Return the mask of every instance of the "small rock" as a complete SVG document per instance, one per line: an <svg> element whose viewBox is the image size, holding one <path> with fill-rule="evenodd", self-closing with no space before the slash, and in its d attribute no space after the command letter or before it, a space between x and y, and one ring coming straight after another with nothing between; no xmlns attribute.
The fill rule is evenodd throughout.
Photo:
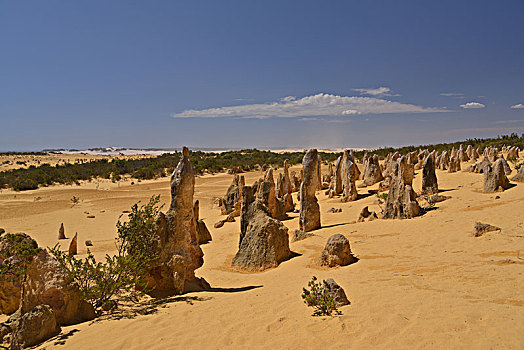
<svg viewBox="0 0 524 350"><path fill-rule="evenodd" d="M327 211L330 213L338 213L342 212L342 208L335 208L333 207Z"/></svg>
<svg viewBox="0 0 524 350"><path fill-rule="evenodd" d="M86 240L85 243L86 246L93 246L93 244L91 240Z"/></svg>
<svg viewBox="0 0 524 350"><path fill-rule="evenodd" d="M475 222L474 227L472 234L475 237L479 237L483 235L485 233L493 231L499 231L502 229L501 228L487 224L486 224L479 222Z"/></svg>
<svg viewBox="0 0 524 350"><path fill-rule="evenodd" d="M59 229L58 239L60 240L61 239L66 239L64 225L62 222Z"/></svg>
<svg viewBox="0 0 524 350"><path fill-rule="evenodd" d="M495 199L500 199L500 196L496 196Z"/></svg>
<svg viewBox="0 0 524 350"><path fill-rule="evenodd" d="M60 327L57 323L54 311L49 305L42 304L37 306L29 312L24 314L10 324L13 330L10 348L14 349L19 348L27 348L38 344L60 333Z"/></svg>
<svg viewBox="0 0 524 350"><path fill-rule="evenodd" d="M333 267L338 265L340 266L344 266L357 261L357 259L352 255L349 242L345 236L341 234L335 234L330 237L327 242L325 247L320 256L317 263L321 266L326 266Z"/></svg>
<svg viewBox="0 0 524 350"><path fill-rule="evenodd" d="M324 284L324 290L327 290L328 292L333 298L336 303L337 308L338 307L350 304L349 300L348 300L344 290L341 286L336 283L332 278L329 278L325 280L326 284Z"/></svg>
<svg viewBox="0 0 524 350"><path fill-rule="evenodd" d="M5 233L5 229L1 228L0 229L0 235L4 234Z"/></svg>
<svg viewBox="0 0 524 350"><path fill-rule="evenodd" d="M219 221L214 224L214 228L220 228L224 226L225 221L221 220Z"/></svg>
<svg viewBox="0 0 524 350"><path fill-rule="evenodd" d="M291 238L291 242L294 242L302 240L312 236L314 235L311 233L302 231L298 229L296 229L296 231L295 229Z"/></svg>
<svg viewBox="0 0 524 350"><path fill-rule="evenodd" d="M75 235L71 241L70 244L68 251L69 251L69 255L77 255L77 238L78 234L76 232Z"/></svg>
<svg viewBox="0 0 524 350"><path fill-rule="evenodd" d="M87 218L95 218L95 215L88 215Z"/></svg>
<svg viewBox="0 0 524 350"><path fill-rule="evenodd" d="M369 211L368 206L367 206L362 209L362 210L357 221L360 222L364 222L367 217L368 219L368 221L372 221L376 219L378 219L378 217L375 211Z"/></svg>

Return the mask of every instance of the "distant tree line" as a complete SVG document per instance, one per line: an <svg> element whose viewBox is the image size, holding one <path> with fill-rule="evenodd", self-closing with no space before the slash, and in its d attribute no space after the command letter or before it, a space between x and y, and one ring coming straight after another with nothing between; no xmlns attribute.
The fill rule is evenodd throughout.
<svg viewBox="0 0 524 350"><path fill-rule="evenodd" d="M180 159L180 152L168 153L155 157L139 159L115 159L111 161L105 159L95 160L87 163L55 165L43 164L37 167L33 165L25 169L16 169L0 172L0 188L12 188L16 190L28 190L57 183L62 184L68 184L77 183L82 180L91 180L97 178L111 179L115 181L120 180L122 175L128 175L137 179L151 179L168 175L174 170ZM206 171L210 173L216 173L236 167L242 171L249 171L266 164L272 166L282 166L284 160L288 159L291 165L301 163L305 152L292 152L278 153L253 149L245 149L245 150L216 153L208 153L200 151L190 152L190 159L195 173L201 175ZM458 142L413 146L380 148L367 152L376 154L382 158L393 152L404 154L421 149L425 149L441 151L449 151L454 147L458 149L462 143L465 147L470 144L474 147L487 147L516 146L524 149L524 134L519 137L515 132L510 135L504 135L494 138L480 139L476 138ZM323 161L334 161L342 154L320 152ZM353 154L360 160L366 151L357 151ZM44 154L39 152L34 154Z"/></svg>
<svg viewBox="0 0 524 350"><path fill-rule="evenodd" d="M48 186L56 183L61 184L69 184L78 183L82 180L91 180L97 178L111 179L116 181L120 180L122 175L128 175L137 179L151 179L168 175L174 170L180 160L180 152L168 153L156 157L137 159L115 159L111 161L106 159L95 160L87 163L54 165L44 164L37 167L33 165L27 168L16 169L0 172L0 188L12 188L19 191L35 189L41 186ZM253 149L225 152L219 153L209 153L198 151L190 153L190 159L195 173L201 175L206 171L210 173L215 173L234 168L244 171L249 171L265 164L273 166L282 166L284 161L288 159L290 164L296 164L301 162L305 152L294 152L278 153ZM321 153L322 158L329 161L333 161L337 155L330 153Z"/></svg>

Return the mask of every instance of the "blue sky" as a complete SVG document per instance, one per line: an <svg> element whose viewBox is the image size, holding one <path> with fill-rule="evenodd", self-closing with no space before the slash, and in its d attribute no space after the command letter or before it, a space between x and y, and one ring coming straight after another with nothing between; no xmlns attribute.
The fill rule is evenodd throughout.
<svg viewBox="0 0 524 350"><path fill-rule="evenodd" d="M323 147L369 147L428 143L498 135L513 132L524 133L524 1L167 1L14 1L0 0L0 150L37 150L45 148L77 148L103 146L148 147Z"/></svg>

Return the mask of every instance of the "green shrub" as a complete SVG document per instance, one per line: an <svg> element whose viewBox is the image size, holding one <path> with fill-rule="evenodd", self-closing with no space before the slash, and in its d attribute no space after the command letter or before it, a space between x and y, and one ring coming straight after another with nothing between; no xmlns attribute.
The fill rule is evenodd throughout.
<svg viewBox="0 0 524 350"><path fill-rule="evenodd" d="M93 305L98 314L104 311L110 311L117 307L119 303L126 301L137 301L139 296L148 291L144 277L157 257L155 248L157 244L155 232L155 219L161 209L159 205L160 196L153 196L147 204L141 206L134 204L131 211L128 215L128 221L122 222L120 217L117 223L118 236L116 240L118 252L112 256L106 255L104 262L97 262L93 254L88 249L88 256L82 259L61 251L58 245L48 250L54 255L70 277L78 284L84 298Z"/></svg>
<svg viewBox="0 0 524 350"><path fill-rule="evenodd" d="M38 245L35 240L23 236L19 234L14 234L8 233L2 236L4 249L0 255L0 280L15 281L22 281L29 266L34 256L40 252Z"/></svg>
<svg viewBox="0 0 524 350"><path fill-rule="evenodd" d="M331 316L333 312L337 312L336 303L332 295L329 294L327 286L327 282L323 279L322 283L318 282L316 283L317 279L314 275L311 280L308 284L309 289L303 288L302 298L305 304L311 307L314 307L315 311L313 315L322 316L320 315Z"/></svg>
<svg viewBox="0 0 524 350"><path fill-rule="evenodd" d="M13 189L17 191L31 190L39 188L38 187L38 183L36 180L29 178L17 178L12 184Z"/></svg>

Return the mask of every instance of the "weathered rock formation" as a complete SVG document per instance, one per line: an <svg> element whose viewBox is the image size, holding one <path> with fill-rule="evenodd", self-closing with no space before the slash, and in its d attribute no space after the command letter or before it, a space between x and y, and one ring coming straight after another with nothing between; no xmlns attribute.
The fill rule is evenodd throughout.
<svg viewBox="0 0 524 350"><path fill-rule="evenodd" d="M450 162L450 157L447 151L443 151L439 157L437 162L439 170L446 170L449 168Z"/></svg>
<svg viewBox="0 0 524 350"><path fill-rule="evenodd" d="M515 176L512 177L511 180L517 182L524 182L524 165L521 165L520 168Z"/></svg>
<svg viewBox="0 0 524 350"><path fill-rule="evenodd" d="M69 255L77 255L78 253L78 247L77 249L78 243L78 235L76 232L75 235L71 241L69 247L68 252L69 250Z"/></svg>
<svg viewBox="0 0 524 350"><path fill-rule="evenodd" d="M194 271L203 265L203 253L198 243L196 229L193 206L193 200L195 180L191 164L189 160L189 150L184 146L181 159L171 177L171 202L170 207L166 214L160 212L156 221L156 232L158 239L156 247L158 258L146 277L146 283L150 290L149 294L154 297L163 297L182 293L194 290L204 289L210 287L205 280L195 277Z"/></svg>
<svg viewBox="0 0 524 350"><path fill-rule="evenodd" d="M335 282L332 278L329 278L324 281L327 282L323 285L323 289L327 291L329 295L331 295L336 304L337 307L339 307L350 304L350 303L343 288Z"/></svg>
<svg viewBox="0 0 524 350"><path fill-rule="evenodd" d="M343 157L339 156L336 161L335 166L333 180L333 185L334 195L338 195L342 193L343 189L342 184L342 175L341 171L342 165L342 158Z"/></svg>
<svg viewBox="0 0 524 350"><path fill-rule="evenodd" d="M320 154L318 154L317 169L317 181L316 179L317 186L317 190L322 190L322 174L321 167L322 163Z"/></svg>
<svg viewBox="0 0 524 350"><path fill-rule="evenodd" d="M345 236L341 234L336 234L329 237L329 238L324 249L321 254L318 260L318 264L321 266L327 266L331 267L338 266L344 266L356 261L357 259L352 255L349 242Z"/></svg>
<svg viewBox="0 0 524 350"><path fill-rule="evenodd" d="M258 198L255 199L250 186L242 186L243 198L241 210L241 228L239 244L239 249L232 261L232 265L247 270L257 271L278 266L279 263L290 257L288 229L279 221L271 217L270 211L262 199Z"/></svg>
<svg viewBox="0 0 524 350"><path fill-rule="evenodd" d="M48 305L53 309L58 325L68 325L83 322L94 318L95 314L92 305L83 300L80 290L73 281L62 268L57 260L45 250L41 250L33 259L26 273L25 281L22 286L20 304L16 314L21 316L29 312L39 305Z"/></svg>
<svg viewBox="0 0 524 350"><path fill-rule="evenodd" d="M62 222L59 229L58 239L60 240L63 239L66 239L65 232L64 224Z"/></svg>
<svg viewBox="0 0 524 350"><path fill-rule="evenodd" d="M256 198L262 201L267 208L269 209L271 217L278 219L282 218L286 216L285 203L276 196L276 188L273 177L273 169L268 169L263 182L259 182L258 188L256 194Z"/></svg>
<svg viewBox="0 0 524 350"><path fill-rule="evenodd" d="M457 156L450 158L449 167L448 172L451 173L457 172L461 170L461 169L459 157L457 154Z"/></svg>
<svg viewBox="0 0 524 350"><path fill-rule="evenodd" d="M493 231L499 231L502 229L501 228L487 224L486 224L479 222L475 222L472 234L475 237L479 237L483 235L485 233Z"/></svg>
<svg viewBox="0 0 524 350"><path fill-rule="evenodd" d="M363 180L362 187L369 186L373 185L383 180L382 170L379 161L378 155L374 154L374 155L368 157L364 162Z"/></svg>
<svg viewBox="0 0 524 350"><path fill-rule="evenodd" d="M299 227L301 231L308 232L317 229L321 227L320 218L320 210L317 199L315 195L316 187L316 177L318 157L318 153L316 149L310 149L305 155L303 159L303 169L304 179L301 185L300 196L300 206Z"/></svg>
<svg viewBox="0 0 524 350"><path fill-rule="evenodd" d="M423 166L422 183L422 187L421 194L434 194L438 193L438 185L435 170L435 153L433 152L428 155L424 161Z"/></svg>
<svg viewBox="0 0 524 350"><path fill-rule="evenodd" d="M235 209L239 209L240 197L240 190L241 186L240 181L240 176L236 173L233 178L232 182L227 191L226 194L221 203L222 203L221 211L222 215L227 215L231 213L235 212Z"/></svg>
<svg viewBox="0 0 524 350"><path fill-rule="evenodd" d="M0 275L0 313L9 315L15 312L19 306L23 276L19 276L28 264L27 260L16 247L24 245L28 247L37 248L37 243L29 235L22 233L16 233L10 236L6 235L0 236L0 263L5 272Z"/></svg>
<svg viewBox="0 0 524 350"><path fill-rule="evenodd" d="M503 191L510 187L509 181L506 176L504 170L503 159L497 159L493 165L494 166L486 165L484 169L484 192L490 192Z"/></svg>
<svg viewBox="0 0 524 350"><path fill-rule="evenodd" d="M412 218L416 216L420 213L420 207L416 199L416 194L412 188L412 182L414 174L413 166L410 166L407 162L405 157L401 157L393 166L393 174L383 216L383 218Z"/></svg>
<svg viewBox="0 0 524 350"><path fill-rule="evenodd" d="M10 349L28 348L38 344L60 333L61 328L57 322L53 309L48 305L42 304L44 305L38 305L28 312L22 315L18 318L9 323L9 327L12 329Z"/></svg>
<svg viewBox="0 0 524 350"><path fill-rule="evenodd" d="M194 201L193 210L194 218L196 227L196 231L198 244L203 244L208 242L212 240L211 234L210 233L204 221L200 219L199 218L199 202L200 201L196 200Z"/></svg>
<svg viewBox="0 0 524 350"><path fill-rule="evenodd" d="M372 221L376 219L378 219L378 217L375 211L369 211L368 206L365 206L362 210L357 221L358 222L364 222L366 218L368 221Z"/></svg>
<svg viewBox="0 0 524 350"><path fill-rule="evenodd" d="M310 232L305 232L298 229L295 229L291 237L291 242L294 242L302 240L312 236L314 236L314 234Z"/></svg>
<svg viewBox="0 0 524 350"><path fill-rule="evenodd" d="M356 163L353 155L350 150L345 150L342 160L342 167L341 171L342 177L342 185L343 189L342 198L342 202L354 201L358 198L358 195L356 186L356 182L359 178L360 172Z"/></svg>
<svg viewBox="0 0 524 350"><path fill-rule="evenodd" d="M277 197L280 198L283 203L285 213L286 212L290 212L294 210L294 204L292 196L292 186L291 179L289 173L289 169L288 160L284 160L283 172L279 176L277 183Z"/></svg>

